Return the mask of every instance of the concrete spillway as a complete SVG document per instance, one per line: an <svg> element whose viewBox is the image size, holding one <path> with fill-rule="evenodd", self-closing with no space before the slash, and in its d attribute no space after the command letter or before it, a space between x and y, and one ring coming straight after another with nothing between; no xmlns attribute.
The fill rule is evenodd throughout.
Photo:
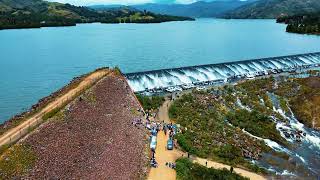
<svg viewBox="0 0 320 180"><path fill-rule="evenodd" d="M320 65L320 52L315 53L311 53L286 56L274 57L259 59L255 59L231 62L226 63L212 64L184 67L179 68L165 69L141 72L131 73L125 74L130 86L135 92L144 91L149 89L164 88L172 86L176 86L184 84L196 83L224 79L240 75L253 75L259 72L265 72L271 70L279 70L288 71L294 69L300 68Z"/></svg>

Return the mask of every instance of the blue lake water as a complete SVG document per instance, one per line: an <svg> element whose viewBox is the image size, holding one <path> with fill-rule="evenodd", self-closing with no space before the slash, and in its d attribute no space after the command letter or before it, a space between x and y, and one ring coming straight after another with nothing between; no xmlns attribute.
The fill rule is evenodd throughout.
<svg viewBox="0 0 320 180"><path fill-rule="evenodd" d="M275 20L232 20L210 19L200 19L193 22L173 22L158 24L83 24L74 27L66 27L16 30L8 30L0 31L0 123L14 115L28 108L39 99L62 87L74 77L93 70L102 66L119 66L123 72L131 72L204 64L208 64L247 59L313 52L320 52L320 36L290 34L285 32L285 25L275 23Z"/></svg>

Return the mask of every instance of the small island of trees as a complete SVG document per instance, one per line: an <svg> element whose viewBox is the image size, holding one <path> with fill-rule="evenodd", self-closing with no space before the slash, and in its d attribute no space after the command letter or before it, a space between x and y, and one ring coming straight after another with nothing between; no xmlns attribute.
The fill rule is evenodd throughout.
<svg viewBox="0 0 320 180"><path fill-rule="evenodd" d="M283 23L287 24L287 26L286 31L289 32L303 34L320 34L320 13L311 13L313 14L308 14L289 16L283 16L278 18L277 21L279 23Z"/></svg>

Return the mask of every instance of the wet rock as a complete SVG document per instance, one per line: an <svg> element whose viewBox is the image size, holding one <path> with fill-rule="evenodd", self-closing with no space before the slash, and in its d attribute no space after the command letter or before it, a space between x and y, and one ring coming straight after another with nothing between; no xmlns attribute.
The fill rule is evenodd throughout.
<svg viewBox="0 0 320 180"><path fill-rule="evenodd" d="M290 138L290 134L289 133L285 131L284 134L286 138Z"/></svg>

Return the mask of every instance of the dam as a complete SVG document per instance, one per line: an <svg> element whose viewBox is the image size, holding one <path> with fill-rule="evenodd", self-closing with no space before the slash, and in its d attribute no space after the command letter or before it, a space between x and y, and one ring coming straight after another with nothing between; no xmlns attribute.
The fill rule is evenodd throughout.
<svg viewBox="0 0 320 180"><path fill-rule="evenodd" d="M270 73L283 72L291 72L301 68L306 68L315 67L320 65L320 52L313 53L301 54L285 56L273 57L258 59L244 60L224 63L193 66L176 68L155 70L142 72L130 73L124 74L127 79L130 86L136 92L141 92L156 89L160 89L187 84L192 84L212 81L227 80L234 77L253 77L259 75L266 75Z"/></svg>

